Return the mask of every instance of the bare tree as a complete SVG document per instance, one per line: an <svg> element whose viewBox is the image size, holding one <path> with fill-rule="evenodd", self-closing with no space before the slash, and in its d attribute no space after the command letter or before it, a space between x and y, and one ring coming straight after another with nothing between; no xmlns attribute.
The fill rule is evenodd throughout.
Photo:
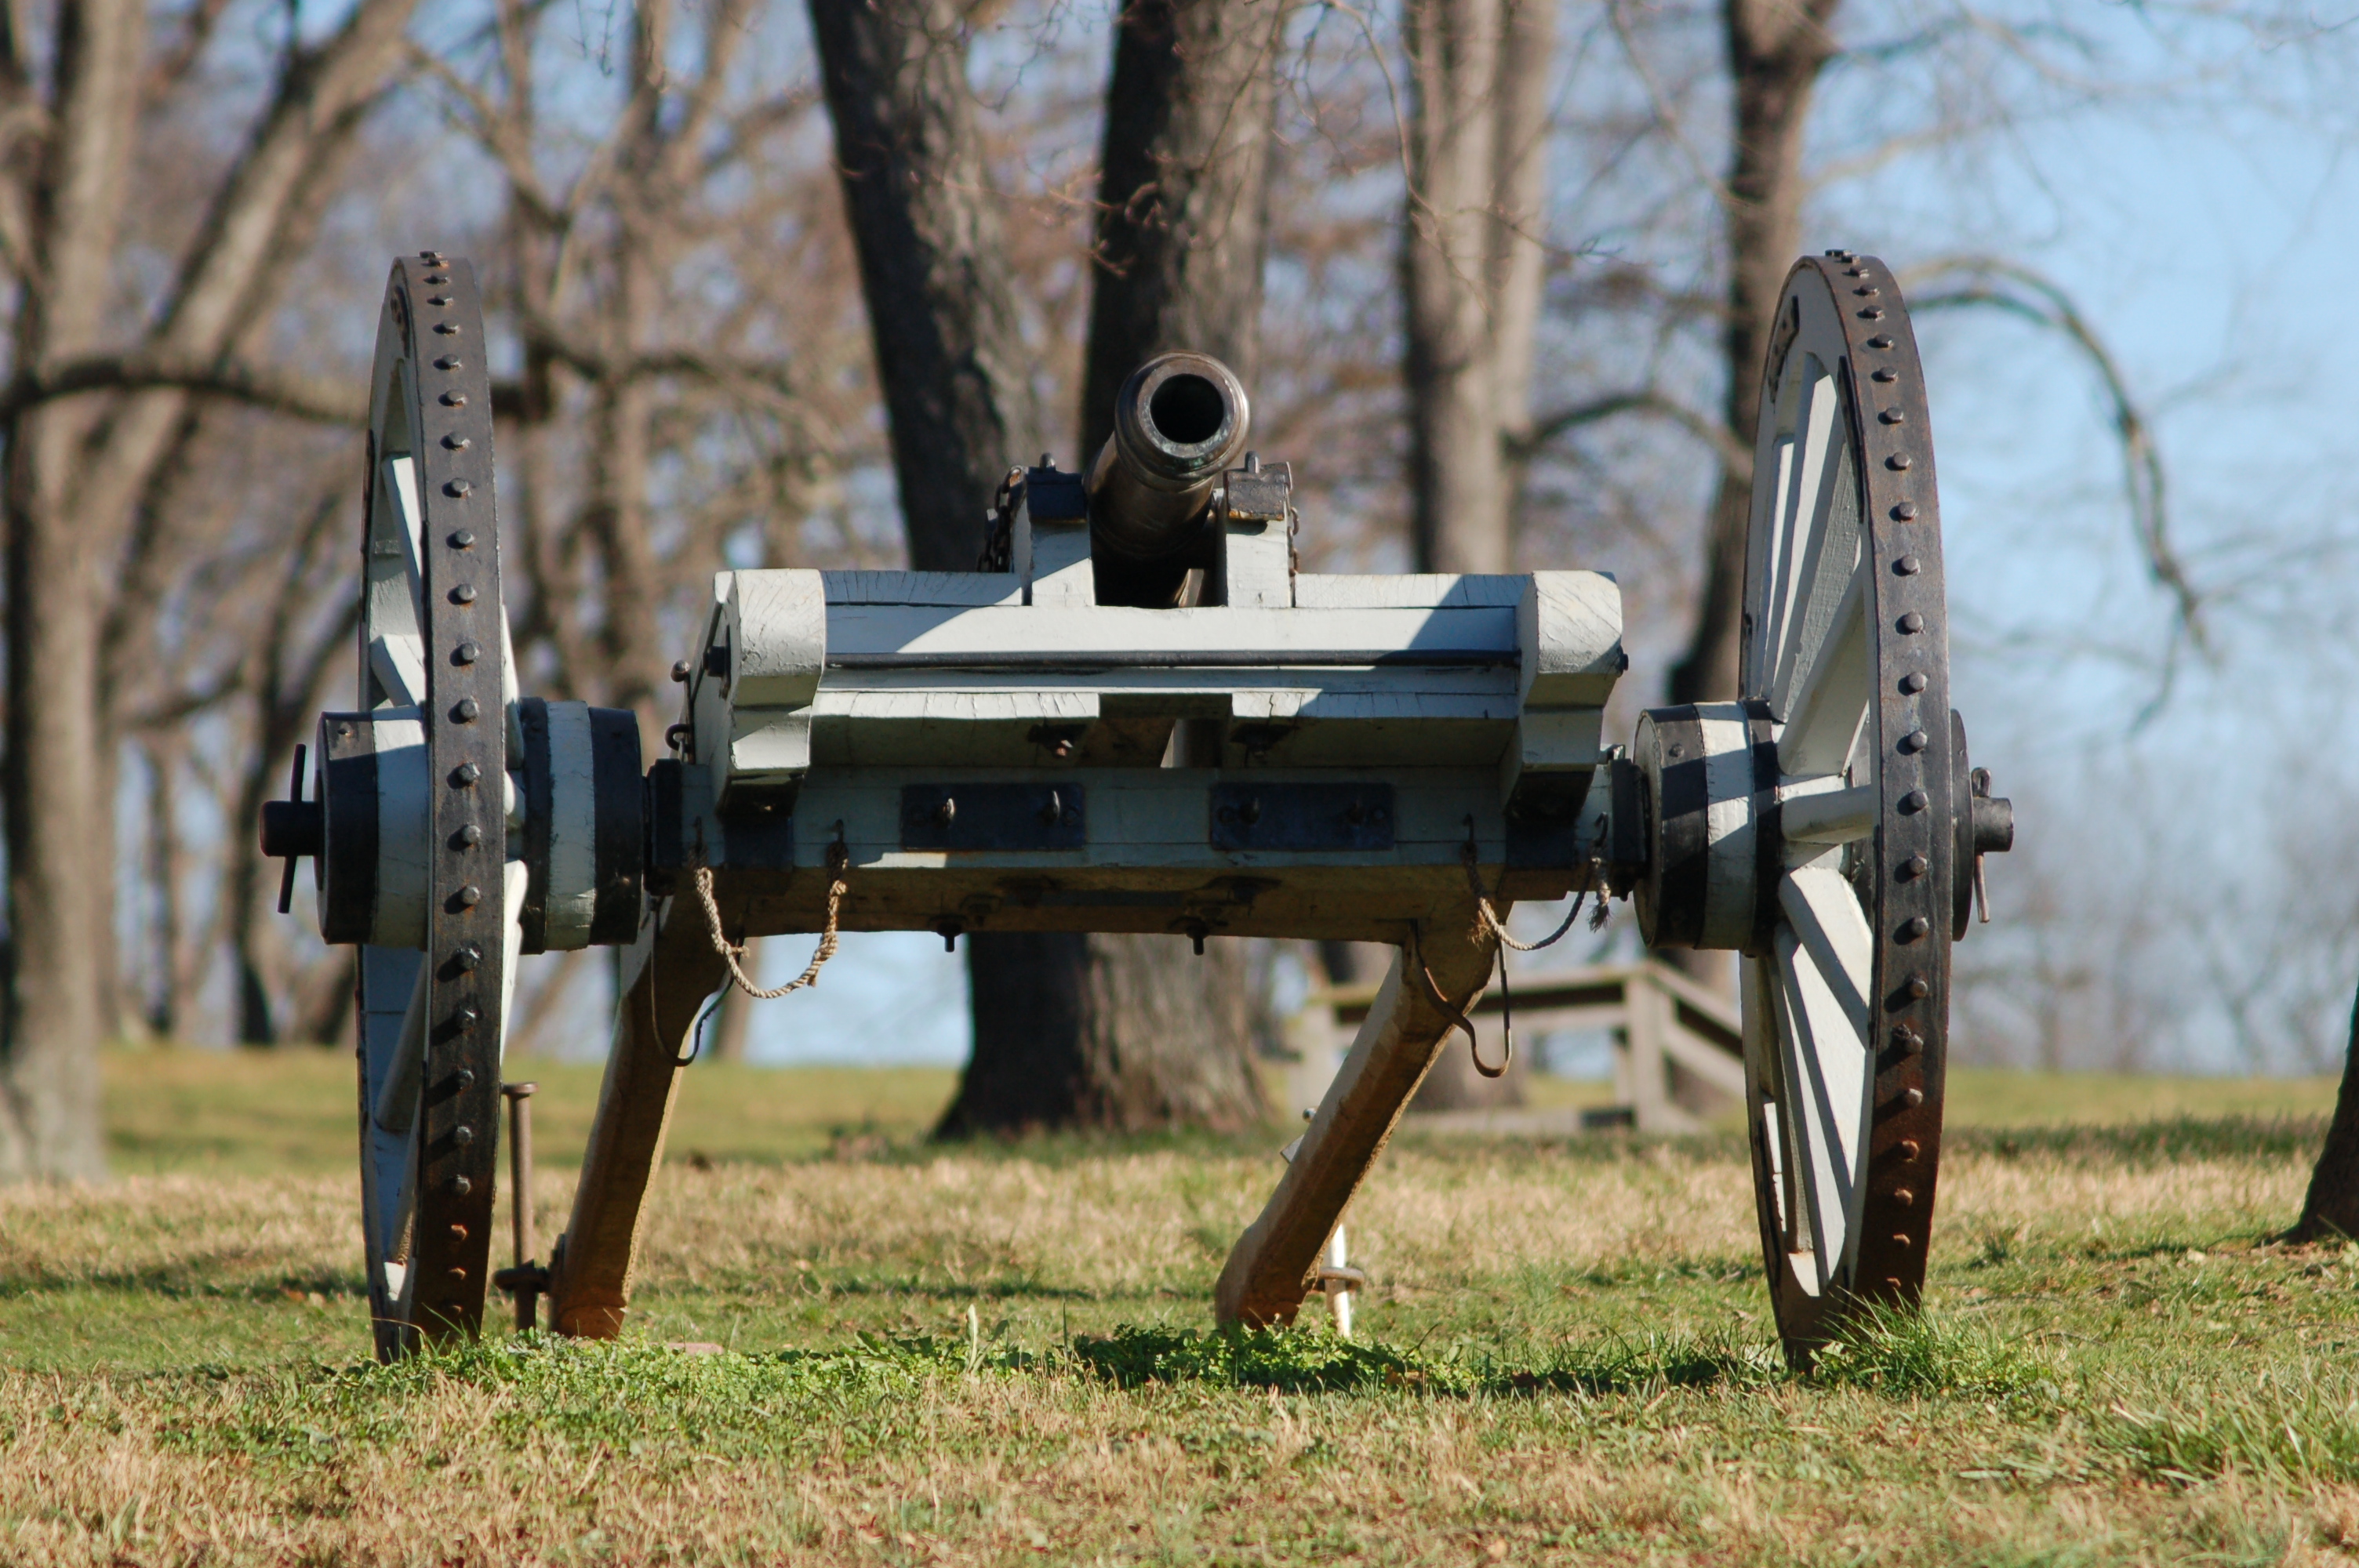
<svg viewBox="0 0 2359 1568"><path fill-rule="evenodd" d="M57 1177L103 1174L96 1054L112 1010L114 802L117 732L112 721L106 635L116 592L138 579L122 557L142 511L168 499L191 428L191 394L164 387L21 403L5 426L9 640L6 784L11 966L5 1092L0 1099L0 1164ZM5 201L17 236L12 362L36 376L120 345L125 241L135 225L143 136L169 135L154 118L147 11L136 0L59 0L46 60L16 9L0 38L0 78L46 114L39 145L10 161ZM362 0L323 40L306 44L291 26L240 153L205 194L203 214L181 246L136 346L153 358L198 366L234 359L263 336L272 288L283 284L328 200L361 121L401 61L412 0Z"/></svg>

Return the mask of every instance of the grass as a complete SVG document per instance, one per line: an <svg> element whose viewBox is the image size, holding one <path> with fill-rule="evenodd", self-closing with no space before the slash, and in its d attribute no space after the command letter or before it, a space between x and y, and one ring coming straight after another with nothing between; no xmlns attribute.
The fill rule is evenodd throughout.
<svg viewBox="0 0 2359 1568"><path fill-rule="evenodd" d="M116 1058L109 1098L122 1180L106 1188L0 1191L0 1563L2277 1563L2359 1556L2359 1249L2283 1249L2267 1239L2296 1208L2326 1105L2288 1091L2206 1120L2151 1087L2076 1079L2073 1103L2128 1119L1965 1127L1945 1162L1928 1313L1867 1324L1804 1377L1786 1369L1768 1336L1741 1147L1723 1134L1672 1141L1410 1140L1394 1150L1351 1216L1353 1260L1372 1271L1360 1334L1217 1335L1204 1307L1223 1254L1277 1175L1268 1140L1099 1141L935 1152L918 1139L948 1086L944 1076L696 1071L655 1194L633 1334L613 1346L511 1337L388 1368L367 1364L354 1250L346 1062L188 1054ZM560 1226L593 1076L542 1072L540 1221Z"/></svg>

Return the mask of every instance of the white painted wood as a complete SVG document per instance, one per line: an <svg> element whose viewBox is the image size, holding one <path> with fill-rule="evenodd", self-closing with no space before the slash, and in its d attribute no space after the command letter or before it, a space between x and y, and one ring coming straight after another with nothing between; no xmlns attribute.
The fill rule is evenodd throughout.
<svg viewBox="0 0 2359 1568"><path fill-rule="evenodd" d="M830 570L821 573L829 604L897 604L950 606L971 608L995 605L1019 606L1023 603L1023 580L1014 573Z"/></svg>
<svg viewBox="0 0 2359 1568"><path fill-rule="evenodd" d="M1223 524L1217 595L1223 604L1234 607L1290 608L1294 603L1291 562L1291 543L1286 520L1232 517Z"/></svg>
<svg viewBox="0 0 2359 1568"><path fill-rule="evenodd" d="M736 707L792 708L810 702L826 664L830 627L823 575L814 570L768 569L731 572L724 620L730 646L729 697Z"/></svg>
<svg viewBox="0 0 2359 1568"><path fill-rule="evenodd" d="M1295 579L1294 604L1302 609L1448 608L1513 609L1522 600L1526 579L1520 574L1302 574Z"/></svg>
<svg viewBox="0 0 2359 1568"><path fill-rule="evenodd" d="M1027 504L1018 508L1013 534L1013 561L1016 575L1022 579L1027 605L1063 609L1094 605L1094 574L1091 557L1088 525L1085 520L1033 520Z"/></svg>
<svg viewBox="0 0 2359 1568"><path fill-rule="evenodd" d="M1527 711L1521 716L1501 757L1501 797L1511 797L1526 774L1538 776L1593 772L1603 758L1603 709L1592 708Z"/></svg>
<svg viewBox="0 0 2359 1568"><path fill-rule="evenodd" d="M1842 770L1865 722L1872 695L1868 631L1864 605L1864 568L1855 568L1826 631L1825 646L1810 659L1802 682L1786 695L1784 709L1773 710L1787 719L1778 736L1779 766L1788 774L1832 773Z"/></svg>
<svg viewBox="0 0 2359 1568"><path fill-rule="evenodd" d="M370 672L382 690L375 698L365 688L359 695L359 705L365 709L384 701L408 708L423 704L426 695L422 646L423 614L422 522L412 460L406 455L391 458L379 466L377 503L372 508L370 538L364 562L364 611Z"/></svg>
<svg viewBox="0 0 2359 1568"><path fill-rule="evenodd" d="M1527 708L1547 708L1599 705L1606 699L1626 662L1621 646L1622 608L1618 585L1602 573L1577 572L1537 572L1527 576L1516 610L1516 639L1521 660L1519 692Z"/></svg>
<svg viewBox="0 0 2359 1568"><path fill-rule="evenodd" d="M547 705L549 756L551 771L549 883L546 892L546 946L551 950L575 950L588 946L596 900L596 789L589 704L578 701L552 701Z"/></svg>
<svg viewBox="0 0 2359 1568"><path fill-rule="evenodd" d="M1708 868L1701 946L1729 950L1745 946L1753 935L1756 904L1757 823L1756 795L1749 730L1743 708L1733 703L1700 705L1708 801L1706 811Z"/></svg>
<svg viewBox="0 0 2359 1568"><path fill-rule="evenodd" d="M1775 940L1780 981L1777 1021L1790 1154L1810 1222L1814 1267L1800 1271L1824 1290L1837 1277L1846 1247L1856 1227L1862 1197L1871 1072L1866 1033L1872 939L1854 893L1840 874L1821 867L1805 867L1789 873L1779 885L1779 899L1789 923L1779 927Z"/></svg>
<svg viewBox="0 0 2359 1568"><path fill-rule="evenodd" d="M1816 789L1781 790L1782 835L1788 842L1821 846L1848 843L1868 837L1875 829L1877 807L1877 791L1871 784L1843 788L1840 775L1829 775L1803 782L1805 785L1832 785Z"/></svg>
<svg viewBox="0 0 2359 1568"><path fill-rule="evenodd" d="M1391 656L1412 667L1420 651L1452 656L1501 654L1503 664L1518 654L1515 612L1494 608L1323 610L1213 606L1158 610L1117 606L1024 607L830 606L827 645L833 659L891 654L917 655L946 671L965 659L991 660L1016 654L1065 657L1082 666L1094 655L1114 662L1134 654L1196 655L1206 667L1234 668L1240 654L1270 654L1281 664L1291 654L1321 661L1357 653ZM1587 699L1572 694L1547 706L1595 705L1603 692Z"/></svg>
<svg viewBox="0 0 2359 1568"><path fill-rule="evenodd" d="M379 946L422 948L425 945L430 865L430 781L424 728L419 709L380 708L373 715L378 801L378 860L371 937Z"/></svg>
<svg viewBox="0 0 2359 1568"><path fill-rule="evenodd" d="M1034 732L1043 725L1073 730L1097 721L1101 709L1097 693L1084 690L871 690L822 688L810 712L810 753L821 766L1022 767L1049 765L1051 755Z"/></svg>

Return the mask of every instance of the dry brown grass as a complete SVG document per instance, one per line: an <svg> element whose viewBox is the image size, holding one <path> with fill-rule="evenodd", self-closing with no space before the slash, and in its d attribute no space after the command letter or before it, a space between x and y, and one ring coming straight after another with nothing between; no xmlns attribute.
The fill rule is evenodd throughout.
<svg viewBox="0 0 2359 1568"><path fill-rule="evenodd" d="M2359 1552L2359 1255L2266 1245L2298 1204L2312 1128L2228 1123L2119 1134L1976 1136L1945 1163L1930 1328L1868 1346L1853 1369L1798 1379L1768 1356L1745 1170L1732 1141L1576 1146L1410 1141L1395 1150L1351 1218L1354 1254L1378 1280L1362 1321L1411 1371L1325 1390L1290 1379L1288 1344L1250 1351L1256 1370L1125 1386L1072 1347L1125 1324L1198 1329L1221 1255L1275 1180L1274 1160L1225 1146L1090 1145L930 1153L903 1140L843 1139L837 1157L670 1167L658 1181L636 1337L619 1348L493 1347L441 1364L365 1368L349 1178L147 1175L102 1190L0 1191L0 1563L1450 1562L2058 1563L2341 1562ZM548 1172L536 1193L544 1227L561 1223L568 1175ZM724 1342L723 1356L679 1356L661 1340Z"/></svg>

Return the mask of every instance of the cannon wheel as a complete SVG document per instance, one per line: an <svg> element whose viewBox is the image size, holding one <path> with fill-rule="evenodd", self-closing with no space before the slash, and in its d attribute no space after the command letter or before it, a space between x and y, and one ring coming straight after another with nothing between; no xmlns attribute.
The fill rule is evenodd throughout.
<svg viewBox="0 0 2359 1568"><path fill-rule="evenodd" d="M1956 827L1968 814L1963 730L1951 710L1941 538L1924 382L1909 319L1891 270L1873 257L1834 253L1796 264L1781 297L1765 373L1749 533L1741 691L1772 720L1786 824L1798 826L1797 796L1846 789L1856 806L1843 822L1821 822L1813 838L1788 837L1760 935L1741 963L1749 1130L1760 1228L1778 1330L1789 1358L1803 1365L1859 1305L1913 1306L1924 1281L1940 1135L1951 941L1960 935L1973 849Z"/></svg>
<svg viewBox="0 0 2359 1568"><path fill-rule="evenodd" d="M395 263L384 298L372 380L359 654L359 707L375 719L380 754L401 741L424 748L423 801L398 802L388 775L386 813L414 808L425 817L422 947L364 946L358 967L359 1129L366 1267L377 1355L386 1359L478 1332L485 1297L495 1191L501 1054L516 964L524 878L507 850L515 679L500 582L490 393L479 295L472 264L429 252Z"/></svg>

